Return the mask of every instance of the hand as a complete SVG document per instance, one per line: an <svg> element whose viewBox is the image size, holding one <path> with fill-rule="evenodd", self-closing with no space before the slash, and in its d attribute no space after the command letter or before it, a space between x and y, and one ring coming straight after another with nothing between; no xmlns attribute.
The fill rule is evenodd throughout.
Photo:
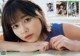
<svg viewBox="0 0 80 56"><path fill-rule="evenodd" d="M49 43L45 41L40 41L42 42L36 42L36 44L35 44L39 51L43 52L44 51L49 49Z"/></svg>
<svg viewBox="0 0 80 56"><path fill-rule="evenodd" d="M49 49L49 43L44 41L40 41L42 42L29 43L21 43L20 46L19 51L22 52L28 52L37 51L37 50L41 51L41 52L46 50Z"/></svg>
<svg viewBox="0 0 80 56"><path fill-rule="evenodd" d="M68 49L72 51L80 51L80 41L75 40L71 40L64 36L60 35L58 36L52 37L50 40L50 44L51 48L59 50L63 50L64 48Z"/></svg>

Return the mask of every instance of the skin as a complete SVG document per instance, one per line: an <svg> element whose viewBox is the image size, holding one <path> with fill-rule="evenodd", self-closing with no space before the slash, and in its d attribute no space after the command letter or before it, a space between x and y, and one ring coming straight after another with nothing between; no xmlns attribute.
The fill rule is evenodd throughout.
<svg viewBox="0 0 80 56"><path fill-rule="evenodd" d="M18 42L20 43L14 42L0 41L0 44L3 44L1 45L0 46L1 49L5 49L9 51L14 51L27 52L38 51L36 50L43 51L48 50L50 48L58 50L62 50L66 48L67 49L71 51L80 51L80 33L79 35L80 31L80 27L78 26L77 26L70 24L63 23L63 28L64 34L65 36L60 35L53 37L50 39L50 43L45 41L38 41L40 36L40 32L42 32L40 30L42 29L41 24L39 20L40 19L35 18L31 19L32 20L28 22L27 20L27 24L25 20L25 19L30 17L25 16L27 17L20 18L25 15L20 12L17 13L20 13L16 15L19 15L18 19L19 18L21 19L15 24L14 24L11 26L15 34L21 39L27 42ZM30 33L34 33L34 34L32 38L27 40L27 39L24 38L25 34L26 35ZM17 25L21 28L16 29L16 27L12 27ZM36 32L36 29L40 29L38 30ZM30 18L32 18L31 16ZM77 44L74 44L75 43ZM11 47L13 48L10 48Z"/></svg>
<svg viewBox="0 0 80 56"><path fill-rule="evenodd" d="M14 51L27 52L37 51L38 50L42 52L49 49L49 43L45 41L41 41L39 38L41 37L41 32L42 26L40 20L37 18L29 16L25 16L25 14L21 13L23 12L17 11L16 16L17 14L18 21L14 24L11 26L13 31L15 35L19 37L21 39L27 42L12 42L4 41L6 40L0 41L1 46L0 44L0 49L3 49L9 51ZM29 34L33 34L32 35L28 36ZM26 36L30 37L28 38L26 38ZM5 46L6 46L6 47L5 48ZM10 47L11 47L11 48L10 49Z"/></svg>
<svg viewBox="0 0 80 56"><path fill-rule="evenodd" d="M19 37L21 39L27 42L36 42L40 37L42 26L40 20L37 18L32 17L30 16L26 16L22 13L19 11L17 13L19 21L11 26L13 31L15 35Z"/></svg>
<svg viewBox="0 0 80 56"><path fill-rule="evenodd" d="M25 15L23 13L19 12L17 13L20 13L16 15L21 15L21 16L17 17L21 19L16 23L12 25L13 32L21 39L25 41L31 43L29 42L33 43L31 42L35 42L37 43L33 44L32 46L35 47L35 49L31 49L33 50L42 50L40 51L45 50L49 49L49 44L48 46L49 43L44 44L46 43L44 42L37 42L35 41L39 41L37 40L40 38L40 34L42 27L40 22L38 18L36 18L28 16L22 17ZM80 27L70 24L65 24L64 22L63 27L63 29L65 36L59 35L60 36L55 36L55 38L53 37L50 39L50 44L51 48L59 50L62 50L66 48L67 49L73 51L80 51L80 47L79 49L80 45L80 42L79 44L80 38L80 33L79 35L80 31ZM29 36L32 38L28 39L25 39L25 36L28 34L30 34L33 33L33 36ZM24 51L26 50L22 49L21 48L21 52L23 50ZM31 46L31 45L30 44L29 48ZM17 24L18 27L16 27ZM38 48L36 49L36 46ZM28 19L27 21L25 20ZM38 29L37 31L35 30ZM76 43L78 44L73 44ZM23 48L23 45L22 46Z"/></svg>
<svg viewBox="0 0 80 56"><path fill-rule="evenodd" d="M0 42L1 46L0 44L0 49L6 49L8 51L13 51L28 52L40 50L38 51L44 51L48 49L49 49L49 43L45 41L41 41L38 39L42 36L40 35L42 27L39 19L37 18L36 18L29 16L25 16L25 14L24 14L19 11L16 13L18 19L19 19L17 23L16 23L11 26L13 30L13 31L15 34L17 36L21 39L27 42L15 42L1 41ZM73 25L71 24L67 24L63 23L63 28L64 34L65 36L60 35L58 36L52 37L50 40L50 44L51 48L59 50L64 50L62 49L66 48L72 51L80 51L80 27L78 26ZM32 37L28 39L24 37L30 35L28 34L32 34L32 35L28 37Z"/></svg>
<svg viewBox="0 0 80 56"><path fill-rule="evenodd" d="M62 15L64 15L63 10L63 6L61 4L59 11L57 8L57 12L58 14L61 10L62 12L61 16Z"/></svg>
<svg viewBox="0 0 80 56"><path fill-rule="evenodd" d="M0 44L0 50L13 51L26 52L30 52L37 51L37 50L42 52L49 49L49 43L44 41L36 42L32 43L22 42L14 42L4 41L0 41L1 46ZM6 46L6 47L5 48L5 46Z"/></svg>
<svg viewBox="0 0 80 56"><path fill-rule="evenodd" d="M60 9L63 9L63 6L61 4Z"/></svg>
<svg viewBox="0 0 80 56"><path fill-rule="evenodd" d="M50 44L51 48L58 50L62 50L66 48L67 49L71 51L80 51L80 33L79 35L80 31L80 27L78 26L77 26L70 24L65 24L64 22L63 27L63 28L65 36L61 35L56 36L51 38L50 40ZM69 31L69 29L70 29L70 30ZM75 45L75 43L76 43L76 44Z"/></svg>

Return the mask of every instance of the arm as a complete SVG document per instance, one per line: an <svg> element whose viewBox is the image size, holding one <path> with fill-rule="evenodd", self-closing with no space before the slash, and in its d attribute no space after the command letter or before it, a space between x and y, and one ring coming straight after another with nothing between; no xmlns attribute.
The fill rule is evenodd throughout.
<svg viewBox="0 0 80 56"><path fill-rule="evenodd" d="M0 50L4 50L11 51L19 51L19 48L20 44L16 42L11 42L5 41L3 35L1 33L0 38Z"/></svg>
<svg viewBox="0 0 80 56"><path fill-rule="evenodd" d="M2 34L1 36L0 34L0 50L15 51L26 52L30 52L39 50L40 51L44 51L48 49L49 49L49 43L44 41L37 42L33 43L21 42L13 42L5 41Z"/></svg>
<svg viewBox="0 0 80 56"><path fill-rule="evenodd" d="M12 42L4 41L0 41L0 50L4 50L11 51L19 51L20 44L16 42Z"/></svg>
<svg viewBox="0 0 80 56"><path fill-rule="evenodd" d="M60 35L58 36L52 37L50 40L50 44L53 49L62 50L64 49L62 48L66 48L72 51L80 51L80 27L78 26L77 26L70 24L63 24L63 28L64 34L65 36Z"/></svg>
<svg viewBox="0 0 80 56"><path fill-rule="evenodd" d="M64 23L63 26L63 30L66 37L73 40L79 40L80 42L80 26L69 24Z"/></svg>
<svg viewBox="0 0 80 56"><path fill-rule="evenodd" d="M51 48L59 50L62 50L66 48L67 49L71 51L80 51L80 41L76 40L73 40L69 39L66 37L62 35L57 35L59 36L52 37L50 40L50 42Z"/></svg>
<svg viewBox="0 0 80 56"><path fill-rule="evenodd" d="M46 42L40 42L32 43L20 42L12 42L4 41L0 41L0 50L15 51L26 52L38 51L37 50L43 51L47 49L48 49L48 43ZM44 48L45 48L45 49L44 50Z"/></svg>

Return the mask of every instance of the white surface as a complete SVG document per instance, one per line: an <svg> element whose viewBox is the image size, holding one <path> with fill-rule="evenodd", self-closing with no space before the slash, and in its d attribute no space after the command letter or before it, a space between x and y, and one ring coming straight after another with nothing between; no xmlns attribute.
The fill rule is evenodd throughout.
<svg viewBox="0 0 80 56"><path fill-rule="evenodd" d="M54 56L51 54L46 53L42 54L38 54L32 56Z"/></svg>
<svg viewBox="0 0 80 56"><path fill-rule="evenodd" d="M36 51L38 52L7 52L7 55L5 56L42 56L40 55L47 56L80 56L80 52L73 52L66 50L62 51L52 50L47 50L49 51L42 52Z"/></svg>

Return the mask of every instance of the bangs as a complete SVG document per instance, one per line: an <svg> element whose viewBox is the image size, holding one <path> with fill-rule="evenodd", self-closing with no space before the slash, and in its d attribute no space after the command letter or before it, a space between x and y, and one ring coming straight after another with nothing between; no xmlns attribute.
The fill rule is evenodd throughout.
<svg viewBox="0 0 80 56"><path fill-rule="evenodd" d="M37 10L37 11L41 9L37 8L38 7L34 5L36 4L34 4L29 1L26 2L22 1L17 1L19 2L15 1L13 2L12 3L12 4L8 6L6 7L8 8L3 8L6 10L4 11L3 9L4 17L5 21L6 19L6 24L10 25L10 26L15 23L20 19L16 17L20 16L19 15L17 16L18 13L16 12L18 11L22 12L24 15L31 16L33 17L38 16L35 11Z"/></svg>

